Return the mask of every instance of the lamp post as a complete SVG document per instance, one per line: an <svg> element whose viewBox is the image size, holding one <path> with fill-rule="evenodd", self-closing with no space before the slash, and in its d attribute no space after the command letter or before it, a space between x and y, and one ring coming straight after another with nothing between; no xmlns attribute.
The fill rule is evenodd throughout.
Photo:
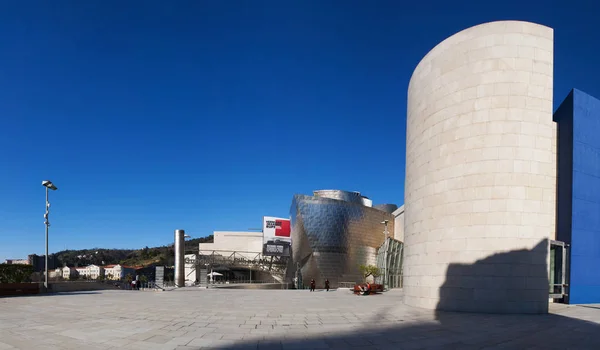
<svg viewBox="0 0 600 350"><path fill-rule="evenodd" d="M50 224L49 221L49 210L50 206L49 199L49 190L57 190L57 188L52 182L48 180L42 181L42 185L46 188L45 193L46 191L46 210L44 216L45 220L44 225L45 223L45 272L44 287L47 292L48 289L48 253L48 233Z"/></svg>
<svg viewBox="0 0 600 350"><path fill-rule="evenodd" d="M188 264L186 256L186 239L192 238L191 237L191 236L187 234L184 234L183 239L183 247L184 265L184 281L183 286L185 286L185 280L187 279L188 275L186 269L186 265ZM195 259L194 260L195 262ZM190 273L191 275L191 272Z"/></svg>
<svg viewBox="0 0 600 350"><path fill-rule="evenodd" d="M385 220L380 223L385 225L385 228L384 233L386 239L389 235L388 228L388 224L389 220Z"/></svg>

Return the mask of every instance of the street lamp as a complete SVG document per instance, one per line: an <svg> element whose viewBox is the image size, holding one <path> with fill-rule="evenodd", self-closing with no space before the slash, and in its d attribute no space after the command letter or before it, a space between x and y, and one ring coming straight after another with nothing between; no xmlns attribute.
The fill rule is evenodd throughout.
<svg viewBox="0 0 600 350"><path fill-rule="evenodd" d="M184 265L184 285L182 286L185 286L185 280L187 279L188 275L187 271L186 269L188 264L188 260L186 257L186 239L192 238L191 237L191 236L187 234L184 234L183 239L183 247Z"/></svg>
<svg viewBox="0 0 600 350"><path fill-rule="evenodd" d="M389 234L388 229L388 224L389 220L385 220L380 223L385 225L385 229L384 234L386 238L387 238Z"/></svg>
<svg viewBox="0 0 600 350"><path fill-rule="evenodd" d="M43 180L42 184L46 189L46 210L44 216L45 220L44 225L45 223L45 274L44 285L46 292L48 289L48 276L49 278L48 271L48 232L50 224L49 221L49 210L50 206L49 199L49 190L57 190L57 188L52 182L48 180Z"/></svg>

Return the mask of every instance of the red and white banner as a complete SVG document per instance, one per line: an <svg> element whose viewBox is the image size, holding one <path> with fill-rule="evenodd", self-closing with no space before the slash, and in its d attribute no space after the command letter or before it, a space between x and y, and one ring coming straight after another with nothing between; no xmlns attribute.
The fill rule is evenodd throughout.
<svg viewBox="0 0 600 350"><path fill-rule="evenodd" d="M289 219L272 217L265 217L263 219L263 254L267 255L288 256L290 252L291 240L291 224Z"/></svg>

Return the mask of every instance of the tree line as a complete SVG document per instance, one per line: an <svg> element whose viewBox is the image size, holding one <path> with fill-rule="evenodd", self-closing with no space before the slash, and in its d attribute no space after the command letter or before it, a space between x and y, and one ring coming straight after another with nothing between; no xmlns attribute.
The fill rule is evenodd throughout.
<svg viewBox="0 0 600 350"><path fill-rule="evenodd" d="M79 266L96 265L101 266L113 264L119 264L127 266L138 266L159 265L170 266L174 265L174 244L156 247L146 247L139 249L113 249L97 248L77 250L66 250L60 251L54 254L57 258L60 266L67 266L74 267ZM197 238L186 241L186 253L198 252L198 243L210 243L214 242L213 234L206 237Z"/></svg>

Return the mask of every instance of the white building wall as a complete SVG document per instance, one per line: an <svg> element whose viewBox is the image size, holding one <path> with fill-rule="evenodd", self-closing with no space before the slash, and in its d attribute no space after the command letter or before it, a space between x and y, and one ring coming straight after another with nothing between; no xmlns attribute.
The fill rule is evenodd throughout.
<svg viewBox="0 0 600 350"><path fill-rule="evenodd" d="M403 205L391 214L394 216L394 239L404 242L404 221L405 223L404 214L404 205Z"/></svg>
<svg viewBox="0 0 600 350"><path fill-rule="evenodd" d="M546 240L555 235L556 128L552 120L553 72L553 29L528 22L504 21L482 24L455 34L432 49L417 66L410 81L408 92L405 203L405 243L404 280L405 302L412 306L453 310L474 311L545 313L548 307L547 252ZM535 247L535 251L495 255Z"/></svg>
<svg viewBox="0 0 600 350"><path fill-rule="evenodd" d="M62 277L65 279L69 279L74 276L75 276L77 272L76 271L74 268L68 267L63 267L62 270Z"/></svg>
<svg viewBox="0 0 600 350"><path fill-rule="evenodd" d="M254 259L257 254L262 253L263 237L262 232L215 231L213 235L214 237L214 243L199 243L199 249L201 254L209 254L213 251L217 254L228 256L235 252L236 252L236 256L243 256L249 259Z"/></svg>
<svg viewBox="0 0 600 350"><path fill-rule="evenodd" d="M100 266L94 265L89 265L87 267L89 275L90 278L94 279L98 279L98 277L103 276L104 276L104 268Z"/></svg>
<svg viewBox="0 0 600 350"><path fill-rule="evenodd" d="M105 276L107 279L116 280L121 280L125 278L127 274L132 274L130 275L135 276L135 269L128 267L124 267L118 264L108 267L103 267Z"/></svg>

